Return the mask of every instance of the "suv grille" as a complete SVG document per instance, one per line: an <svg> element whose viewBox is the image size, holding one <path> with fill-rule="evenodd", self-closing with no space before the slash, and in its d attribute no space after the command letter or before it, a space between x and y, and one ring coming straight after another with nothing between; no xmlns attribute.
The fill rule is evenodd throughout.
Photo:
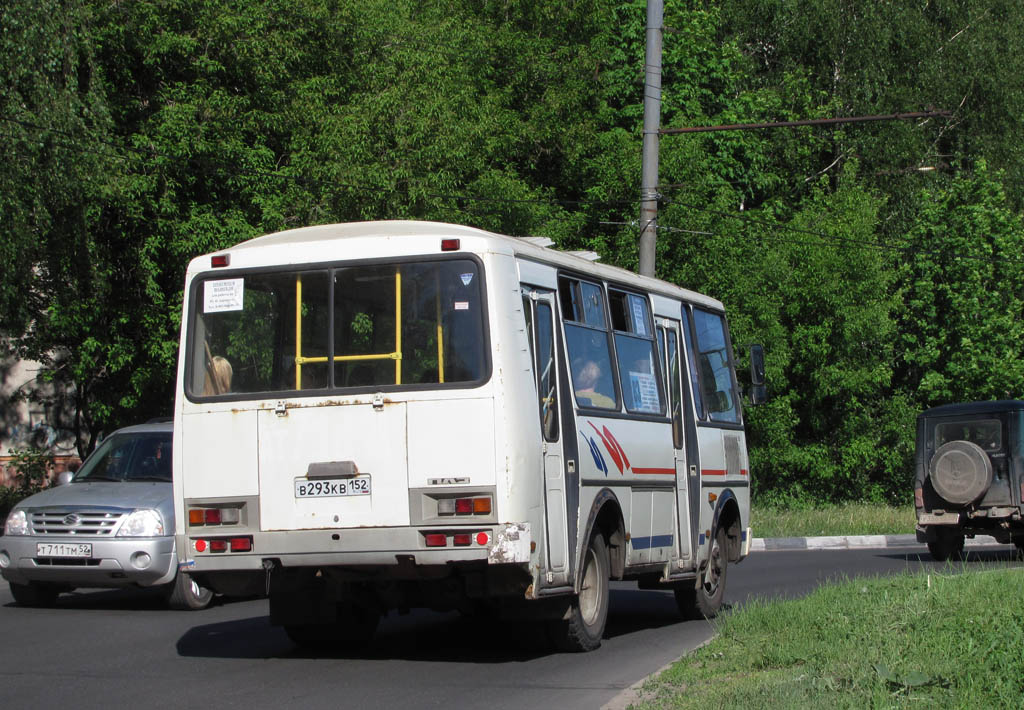
<svg viewBox="0 0 1024 710"><path fill-rule="evenodd" d="M126 513L106 511L87 511L54 510L31 513L32 532L37 535L63 535L110 536Z"/></svg>

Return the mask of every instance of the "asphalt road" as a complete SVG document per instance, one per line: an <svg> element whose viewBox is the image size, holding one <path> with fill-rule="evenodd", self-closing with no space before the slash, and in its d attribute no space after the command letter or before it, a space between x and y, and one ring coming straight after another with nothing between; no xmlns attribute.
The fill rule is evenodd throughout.
<svg viewBox="0 0 1024 710"><path fill-rule="evenodd" d="M590 654L560 654L549 651L537 631L526 624L481 622L450 614L422 612L385 617L371 647L357 655L316 656L297 650L281 630L268 625L266 600L230 600L201 612L170 612L153 595L137 591L86 590L62 596L55 609L31 609L15 606L5 583L0 586L0 708L201 707L226 708L370 708L517 708L529 707L600 708L629 686L708 639L713 631L707 621L680 622L671 593L638 590L631 585L613 584L610 621L602 648ZM827 580L938 567L921 547L889 549L757 553L729 570L727 602L736 605L756 597L801 596ZM971 549L967 562L957 568L970 571L991 566L1021 565L1010 547Z"/></svg>

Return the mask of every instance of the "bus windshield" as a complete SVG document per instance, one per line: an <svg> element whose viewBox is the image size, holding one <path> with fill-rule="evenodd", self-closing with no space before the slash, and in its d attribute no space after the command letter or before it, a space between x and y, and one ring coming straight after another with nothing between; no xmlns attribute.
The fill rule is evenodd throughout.
<svg viewBox="0 0 1024 710"><path fill-rule="evenodd" d="M187 387L190 397L289 392L321 393L326 390L349 388L380 389L479 382L485 378L488 364L478 263L468 259L441 260L284 270L204 274L193 286Z"/></svg>

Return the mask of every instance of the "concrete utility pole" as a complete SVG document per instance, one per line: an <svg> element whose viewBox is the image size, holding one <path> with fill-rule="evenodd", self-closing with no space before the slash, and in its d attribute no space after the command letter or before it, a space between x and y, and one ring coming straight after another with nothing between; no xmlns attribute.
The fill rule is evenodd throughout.
<svg viewBox="0 0 1024 710"><path fill-rule="evenodd" d="M641 210L640 214L641 232L639 240L639 274L647 276L655 276L655 255L658 201L659 149L663 20L663 0L648 0L647 7L645 84L644 89L644 111L642 163Z"/></svg>

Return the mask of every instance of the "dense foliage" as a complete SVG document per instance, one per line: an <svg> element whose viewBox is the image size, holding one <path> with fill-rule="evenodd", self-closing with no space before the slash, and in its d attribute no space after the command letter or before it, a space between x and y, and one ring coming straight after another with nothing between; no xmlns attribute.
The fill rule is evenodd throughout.
<svg viewBox="0 0 1024 710"><path fill-rule="evenodd" d="M561 247L597 249L605 261L635 269L644 75L644 0L435 0L168 0L158 3L113 3L106 0L11 0L0 11L0 327L19 356L44 362L46 376L75 393L80 452L88 452L100 432L170 410L184 268L191 257L267 231L333 221L409 218L463 223L512 234L550 235ZM1024 150L1021 142L1024 7L1010 0L869 3L780 0L685 0L666 7L662 125L691 126L949 109L949 118L779 130L708 132L662 138L659 276L721 298L730 310L735 343L764 342L769 354L770 403L748 413L757 493L764 499L907 499L914 416L921 408L955 400L1019 396L1024 372L1021 343Z"/></svg>

